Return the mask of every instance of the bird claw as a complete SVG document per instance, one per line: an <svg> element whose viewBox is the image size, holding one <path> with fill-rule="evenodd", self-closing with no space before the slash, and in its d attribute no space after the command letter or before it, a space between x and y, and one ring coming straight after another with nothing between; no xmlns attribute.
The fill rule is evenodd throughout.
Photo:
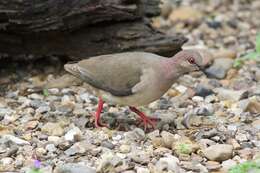
<svg viewBox="0 0 260 173"><path fill-rule="evenodd" d="M141 118L141 119L143 122L145 132L149 124L154 130L156 126L156 121L158 121L158 119L154 118L150 118L146 116L144 117Z"/></svg>
<svg viewBox="0 0 260 173"><path fill-rule="evenodd" d="M93 115L95 118L95 127L98 128L107 127L108 129L108 125L103 123L100 121L100 117L97 117L94 113Z"/></svg>

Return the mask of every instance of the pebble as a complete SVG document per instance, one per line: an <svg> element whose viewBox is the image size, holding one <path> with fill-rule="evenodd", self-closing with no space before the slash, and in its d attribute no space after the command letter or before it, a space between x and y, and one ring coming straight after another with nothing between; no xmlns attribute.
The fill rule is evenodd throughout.
<svg viewBox="0 0 260 173"><path fill-rule="evenodd" d="M109 141L103 141L102 143L101 141L101 146L112 150L113 149L115 148L115 145Z"/></svg>
<svg viewBox="0 0 260 173"><path fill-rule="evenodd" d="M209 87L208 87L204 85L200 84L196 86L195 91L195 95L203 97L209 96L209 95L213 94L212 88L211 90Z"/></svg>
<svg viewBox="0 0 260 173"><path fill-rule="evenodd" d="M97 172L106 172L106 171L110 172L114 171L114 168L119 165L122 164L122 159L113 153L111 152L107 152L103 154L102 154L98 163L97 170Z"/></svg>
<svg viewBox="0 0 260 173"><path fill-rule="evenodd" d="M145 133L142 129L138 128L133 129L135 130L129 131L124 134L126 139L130 141L136 141L143 140L145 137Z"/></svg>
<svg viewBox="0 0 260 173"><path fill-rule="evenodd" d="M57 145L62 142L62 141L61 137L55 136L48 136L47 140L50 142L55 144L56 145Z"/></svg>
<svg viewBox="0 0 260 173"><path fill-rule="evenodd" d="M167 157L163 157L158 160L160 161L157 161L156 166L157 170L161 172L167 170L165 171L180 172L179 159L176 157L170 155Z"/></svg>
<svg viewBox="0 0 260 173"><path fill-rule="evenodd" d="M12 135L10 135L6 134L8 135L3 135L2 138L2 140L7 141L11 141L16 144L19 145L30 145L30 143L29 142L19 138Z"/></svg>
<svg viewBox="0 0 260 173"><path fill-rule="evenodd" d="M256 120L252 122L252 127L258 130L260 130L260 119Z"/></svg>
<svg viewBox="0 0 260 173"><path fill-rule="evenodd" d="M139 150L132 150L134 151L130 153L130 157L134 162L142 164L149 163L151 158L150 159L151 154L147 152Z"/></svg>
<svg viewBox="0 0 260 173"><path fill-rule="evenodd" d="M65 164L61 164L56 167L54 171L54 173L96 173L95 169L89 167L85 165L77 163L67 163Z"/></svg>
<svg viewBox="0 0 260 173"><path fill-rule="evenodd" d="M56 123L48 122L41 128L42 132L46 133L47 135L56 136L62 136L64 133L64 131L60 124L61 123Z"/></svg>
<svg viewBox="0 0 260 173"><path fill-rule="evenodd" d="M81 130L77 127L74 127L68 131L65 135L64 137L66 141L72 141L70 142L79 141L82 136L82 134Z"/></svg>
<svg viewBox="0 0 260 173"><path fill-rule="evenodd" d="M195 23L199 22L200 18L201 20L202 15L199 11L191 7L187 6L183 6L173 10L169 17L170 21L174 22L174 23L182 21L184 22Z"/></svg>
<svg viewBox="0 0 260 173"><path fill-rule="evenodd" d="M39 94L34 93L29 95L28 94L28 98L36 100L43 100L44 96L43 95L39 95Z"/></svg>
<svg viewBox="0 0 260 173"><path fill-rule="evenodd" d="M260 113L260 101L255 100L257 99L254 99L250 100L250 101L247 106L246 111L250 111L248 112L253 113L255 114Z"/></svg>
<svg viewBox="0 0 260 173"><path fill-rule="evenodd" d="M226 75L226 74L230 68L231 68L233 64L233 60L228 58L217 58L219 59L215 59L213 65L211 66L207 69L205 71L209 78L210 77L220 79L224 79Z"/></svg>
<svg viewBox="0 0 260 173"><path fill-rule="evenodd" d="M182 94L186 92L188 88L182 85L179 85L174 88L179 92L182 93Z"/></svg>
<svg viewBox="0 0 260 173"><path fill-rule="evenodd" d="M192 100L196 102L203 102L204 100L204 98L200 96L195 96L191 98L193 99Z"/></svg>
<svg viewBox="0 0 260 173"><path fill-rule="evenodd" d="M36 109L36 113L38 113L42 114L50 111L52 109L48 106L40 106L40 107Z"/></svg>
<svg viewBox="0 0 260 173"><path fill-rule="evenodd" d="M12 110L8 108L0 108L0 116L4 116L3 117L7 115L8 116L10 116L13 112L14 114L14 110Z"/></svg>
<svg viewBox="0 0 260 173"><path fill-rule="evenodd" d="M240 142L244 142L248 141L247 135L242 133L237 133L235 137L236 140Z"/></svg>
<svg viewBox="0 0 260 173"><path fill-rule="evenodd" d="M219 170L221 168L221 164L219 162L213 161L208 161L208 163L207 161L205 165L206 167L210 172Z"/></svg>
<svg viewBox="0 0 260 173"><path fill-rule="evenodd" d="M90 151L94 149L95 148L97 147L91 144L87 141L80 141L82 142L78 142L72 145L71 147L64 151L64 153L68 156L72 156L76 154L83 154L87 151Z"/></svg>
<svg viewBox="0 0 260 173"><path fill-rule="evenodd" d="M233 147L232 145L224 144L215 144L217 145L212 145L209 147L205 149L203 149L203 152L204 154L209 160L214 161L223 161L231 158L233 153Z"/></svg>
<svg viewBox="0 0 260 173"><path fill-rule="evenodd" d="M217 88L213 90L217 93L217 94L220 100L227 100L238 101L244 97L246 96L246 92L243 90L239 90L237 91L229 89L221 88Z"/></svg>
<svg viewBox="0 0 260 173"><path fill-rule="evenodd" d="M57 151L57 149L54 144L47 144L45 148L47 151L52 153L56 151Z"/></svg>
<svg viewBox="0 0 260 173"><path fill-rule="evenodd" d="M224 172L227 172L228 170L238 164L237 163L237 162L233 160L229 159L224 161L221 163L222 168L220 169Z"/></svg>
<svg viewBox="0 0 260 173"><path fill-rule="evenodd" d="M170 149L171 149L172 145L175 140L175 136L171 133L166 131L162 131L161 133L163 144L164 142L164 146Z"/></svg>
<svg viewBox="0 0 260 173"><path fill-rule="evenodd" d="M122 153L129 153L131 150L131 146L129 145L124 144L120 146L119 151Z"/></svg>
<svg viewBox="0 0 260 173"><path fill-rule="evenodd" d="M135 173L150 173L149 169L148 168L138 167L136 169L137 172Z"/></svg>

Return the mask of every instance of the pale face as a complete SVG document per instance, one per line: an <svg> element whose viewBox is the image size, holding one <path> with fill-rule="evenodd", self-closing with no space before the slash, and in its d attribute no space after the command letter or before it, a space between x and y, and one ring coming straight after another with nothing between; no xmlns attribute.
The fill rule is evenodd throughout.
<svg viewBox="0 0 260 173"><path fill-rule="evenodd" d="M185 50L180 52L176 55L177 57L178 59L179 57L179 62L180 66L185 70L183 71L189 72L201 70L202 63L202 59L201 55L197 52L193 50Z"/></svg>

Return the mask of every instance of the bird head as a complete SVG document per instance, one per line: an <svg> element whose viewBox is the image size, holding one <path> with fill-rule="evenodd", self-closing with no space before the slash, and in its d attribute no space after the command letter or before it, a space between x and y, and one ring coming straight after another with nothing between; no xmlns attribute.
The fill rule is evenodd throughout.
<svg viewBox="0 0 260 173"><path fill-rule="evenodd" d="M186 73L194 71L198 71L199 70L203 71L203 69L205 66L205 64L202 57L200 52L195 50L182 50L174 56L175 61L178 63L180 68Z"/></svg>

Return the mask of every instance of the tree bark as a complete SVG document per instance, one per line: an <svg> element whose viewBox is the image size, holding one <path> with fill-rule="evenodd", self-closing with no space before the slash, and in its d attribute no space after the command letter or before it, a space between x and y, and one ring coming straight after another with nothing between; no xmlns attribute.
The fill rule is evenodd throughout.
<svg viewBox="0 0 260 173"><path fill-rule="evenodd" d="M159 0L0 0L0 57L15 57L18 59L32 58L49 55L64 55L69 57L74 60L82 59L96 55L128 51L146 51L166 55L172 55L179 51L187 39L182 36L167 36L157 31L150 26L145 18L155 16L159 14Z"/></svg>

